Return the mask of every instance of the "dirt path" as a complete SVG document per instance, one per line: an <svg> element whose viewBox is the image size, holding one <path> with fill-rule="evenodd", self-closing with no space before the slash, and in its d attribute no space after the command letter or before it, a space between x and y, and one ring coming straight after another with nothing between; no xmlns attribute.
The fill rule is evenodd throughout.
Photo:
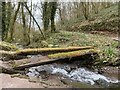
<svg viewBox="0 0 120 90"><path fill-rule="evenodd" d="M17 77L13 77L13 79L10 75L6 74L0 73L0 82L1 80L0 84L0 90L1 90L1 88L64 88L68 86L64 85L62 85L64 84L57 79L56 78L52 79L52 78L49 80L44 82L44 81L40 83L29 82L29 80L27 79Z"/></svg>

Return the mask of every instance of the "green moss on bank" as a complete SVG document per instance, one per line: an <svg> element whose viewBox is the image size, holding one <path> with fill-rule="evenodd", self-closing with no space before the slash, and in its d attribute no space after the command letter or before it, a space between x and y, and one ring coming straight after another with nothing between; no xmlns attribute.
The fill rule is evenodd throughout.
<svg viewBox="0 0 120 90"><path fill-rule="evenodd" d="M8 43L6 42L0 41L0 49L3 50L10 51L14 51L19 50L19 48L13 44Z"/></svg>

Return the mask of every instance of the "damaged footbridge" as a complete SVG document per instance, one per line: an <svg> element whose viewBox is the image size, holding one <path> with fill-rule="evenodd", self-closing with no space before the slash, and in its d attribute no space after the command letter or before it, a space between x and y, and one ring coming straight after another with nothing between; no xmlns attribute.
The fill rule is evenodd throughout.
<svg viewBox="0 0 120 90"><path fill-rule="evenodd" d="M68 62L72 62L76 60L87 61L88 63L92 63L96 57L96 56L98 57L99 50L98 50L94 47L90 46L86 46L84 47L75 47L59 48L36 48L22 49L13 51L1 50L0 51L1 57L2 57L0 61L0 67L2 70L2 72L11 73L16 73L20 72L25 69L31 67L47 64L49 64L57 62L63 62L61 63Z"/></svg>

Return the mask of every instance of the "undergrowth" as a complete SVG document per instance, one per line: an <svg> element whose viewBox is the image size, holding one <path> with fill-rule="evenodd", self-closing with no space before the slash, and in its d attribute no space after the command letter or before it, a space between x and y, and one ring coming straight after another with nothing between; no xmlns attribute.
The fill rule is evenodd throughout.
<svg viewBox="0 0 120 90"><path fill-rule="evenodd" d="M48 42L48 46L50 45L55 46L53 45L57 45L57 47L62 47L77 46L93 46L100 50L101 52L99 53L100 57L100 59L98 60L95 61L99 63L99 64L103 63L102 64L106 63L104 64L108 63L106 64L112 63L113 65L115 61L118 60L118 51L117 46L118 48L118 42L113 40L111 37L102 35L94 34L85 33L79 32L80 33L76 32L60 31L60 32L53 34L50 35L50 37L46 39L47 44Z"/></svg>

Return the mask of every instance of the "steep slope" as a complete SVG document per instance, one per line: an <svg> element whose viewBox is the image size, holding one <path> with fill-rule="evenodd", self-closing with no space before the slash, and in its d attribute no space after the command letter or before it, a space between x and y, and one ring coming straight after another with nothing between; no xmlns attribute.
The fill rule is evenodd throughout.
<svg viewBox="0 0 120 90"><path fill-rule="evenodd" d="M63 30L72 31L108 31L116 33L118 30L118 21L119 23L118 16L118 6L116 5L114 5L110 7L102 10L98 12L100 13L96 14L93 14L91 18L88 20L78 20L74 19L74 21L69 21L73 24L67 24L61 27L64 27Z"/></svg>

